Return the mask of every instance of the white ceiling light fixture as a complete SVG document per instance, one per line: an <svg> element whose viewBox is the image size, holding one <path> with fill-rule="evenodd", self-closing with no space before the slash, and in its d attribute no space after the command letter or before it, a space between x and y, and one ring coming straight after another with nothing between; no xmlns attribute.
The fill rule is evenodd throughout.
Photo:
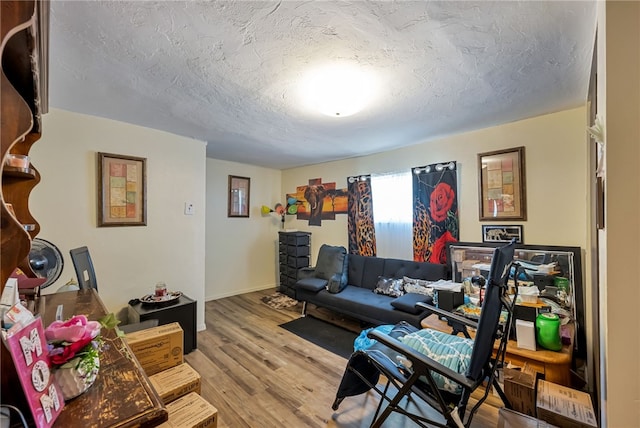
<svg viewBox="0 0 640 428"><path fill-rule="evenodd" d="M362 110L374 100L377 91L375 76L353 65L335 64L322 67L309 72L302 80L300 94L307 107L326 115L334 117L345 117L350 116Z"/></svg>

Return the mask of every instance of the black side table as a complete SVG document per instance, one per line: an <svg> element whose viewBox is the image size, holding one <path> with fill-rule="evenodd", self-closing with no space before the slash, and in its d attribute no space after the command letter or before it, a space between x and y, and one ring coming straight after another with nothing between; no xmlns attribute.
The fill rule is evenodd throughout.
<svg viewBox="0 0 640 428"><path fill-rule="evenodd" d="M182 295L177 302L166 306L158 306L139 303L133 305L129 305L128 312L128 317L129 323L136 323L151 319L157 319L160 326L161 325L178 322L183 330L184 348L184 353L186 354L197 348L196 306L196 301L184 295Z"/></svg>

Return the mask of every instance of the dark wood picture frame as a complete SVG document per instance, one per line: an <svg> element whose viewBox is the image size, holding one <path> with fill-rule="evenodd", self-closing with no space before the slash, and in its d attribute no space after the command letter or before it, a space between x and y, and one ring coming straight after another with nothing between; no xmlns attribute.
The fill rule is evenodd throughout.
<svg viewBox="0 0 640 428"><path fill-rule="evenodd" d="M501 150L478 154L479 214L479 221L526 220L526 215L525 154L525 147L517 147L512 149Z"/></svg>
<svg viewBox="0 0 640 428"><path fill-rule="evenodd" d="M523 225L482 225L482 243L509 243L514 238L516 239L516 243L520 244L524 244L523 229Z"/></svg>
<svg viewBox="0 0 640 428"><path fill-rule="evenodd" d="M228 186L228 217L249 217L250 191L250 178L248 177L229 175Z"/></svg>
<svg viewBox="0 0 640 428"><path fill-rule="evenodd" d="M97 221L98 227L125 226L146 226L147 218L146 195L146 158L98 152L98 217Z"/></svg>

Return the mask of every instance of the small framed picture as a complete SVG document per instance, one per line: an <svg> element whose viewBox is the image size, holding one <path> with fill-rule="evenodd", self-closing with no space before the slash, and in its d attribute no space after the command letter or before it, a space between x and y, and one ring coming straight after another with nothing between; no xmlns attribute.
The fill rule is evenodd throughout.
<svg viewBox="0 0 640 428"><path fill-rule="evenodd" d="M520 146L515 148L478 154L479 192L479 221L526 220L526 197L525 174L525 148Z"/></svg>
<svg viewBox="0 0 640 428"><path fill-rule="evenodd" d="M115 226L145 226L147 221L146 198L146 158L137 157L106 153L98 153L98 227Z"/></svg>
<svg viewBox="0 0 640 428"><path fill-rule="evenodd" d="M228 214L228 217L249 217L250 189L250 178L230 175L229 176Z"/></svg>
<svg viewBox="0 0 640 428"><path fill-rule="evenodd" d="M482 241L486 243L506 243L511 242L512 239L516 238L516 243L523 244L523 225L482 225Z"/></svg>

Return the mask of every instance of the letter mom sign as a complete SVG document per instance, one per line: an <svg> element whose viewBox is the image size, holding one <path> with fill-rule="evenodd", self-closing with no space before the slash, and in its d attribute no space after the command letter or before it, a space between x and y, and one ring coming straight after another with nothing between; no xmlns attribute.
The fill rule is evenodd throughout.
<svg viewBox="0 0 640 428"><path fill-rule="evenodd" d="M38 428L45 427L51 427L64 406L64 400L61 392L55 383L50 369L47 344L45 338L41 318L37 316L32 322L6 339L6 343L11 355L26 398L28 403L35 423Z"/></svg>

